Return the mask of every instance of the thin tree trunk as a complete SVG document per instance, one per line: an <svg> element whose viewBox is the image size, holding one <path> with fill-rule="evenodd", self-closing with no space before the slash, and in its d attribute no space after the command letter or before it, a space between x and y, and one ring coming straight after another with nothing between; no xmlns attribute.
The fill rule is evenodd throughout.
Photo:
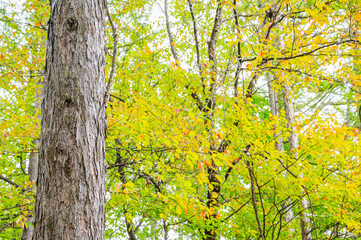
<svg viewBox="0 0 361 240"><path fill-rule="evenodd" d="M39 160L38 155L39 143L39 139L37 138L32 141L33 145L33 149L32 149L29 157L28 170L27 174L29 175L29 180L32 184L28 187L28 191L31 191L32 193L36 193L36 185L38 174L38 164ZM33 225L35 221L34 217L35 216L32 215L28 216L26 221L28 226L25 226L22 233L22 240L30 240L33 238L34 234L34 229ZM35 116L37 111L39 111L41 107L40 105L41 103L41 94L39 90L36 95L36 100L34 103L34 107L33 116ZM31 69L29 72L29 78L32 78L33 72ZM37 116L37 117L40 121L41 116ZM41 80L37 83L40 84ZM38 124L37 127L39 127Z"/></svg>
<svg viewBox="0 0 361 240"><path fill-rule="evenodd" d="M287 223L291 222L294 218L294 214L291 203L293 202L289 199L284 202L283 207L285 214L283 220ZM293 121L294 114L293 111L293 105L291 101L289 96L284 96L284 100L286 115L286 117L288 113L288 120ZM272 84L269 80L268 82L270 90L270 101L272 101L271 96L272 94L275 102L274 110L277 115L279 115L279 110L278 97L276 91L273 91ZM276 131L275 133L276 143L275 148L283 153L284 150L284 145L282 135ZM284 40L284 34L280 34L277 38L277 47L279 51L284 51L285 47ZM288 227L289 233L291 238L294 237L295 232L295 228ZM290 93L290 87L286 86L284 92L288 94ZM282 32L283 28L279 23L278 27ZM296 133L292 131L291 135L294 137ZM285 172L283 177L287 178L287 172ZM284 163L285 166L288 167L288 163ZM287 18L285 21L287 26ZM297 145L298 143L298 137L297 139ZM272 110L272 103L271 108ZM292 112L291 109L289 109L292 108Z"/></svg>
<svg viewBox="0 0 361 240"><path fill-rule="evenodd" d="M262 240L265 240L266 238L265 236L263 227L262 227L258 212L257 205L257 201L255 191L255 176L250 162L248 161L247 160L246 165L247 167L249 172L251 184L251 191L252 197L251 195L252 201L252 202L256 219L260 235L259 239L260 238L262 238Z"/></svg>
<svg viewBox="0 0 361 240"><path fill-rule="evenodd" d="M163 223L164 235L164 240L168 240L169 238L169 231L168 226L165 219L164 221L163 219Z"/></svg>
<svg viewBox="0 0 361 240"><path fill-rule="evenodd" d="M127 231L129 238L129 240L137 240L135 230L135 228L131 220L130 222L125 216L124 218L126 225Z"/></svg>
<svg viewBox="0 0 361 240"><path fill-rule="evenodd" d="M273 79L270 73L268 71L265 75L267 82L269 92L270 106L272 115L277 116L279 116L279 103L277 93L274 89L273 86ZM278 126L275 124L273 127L275 131L274 135L275 143L275 149L281 152L284 152L284 147L283 138L281 134L282 133L278 131ZM286 223L288 223L294 219L294 215L292 207L290 207L291 203L291 200L289 199L282 206L284 210L282 211L286 214L284 214L283 219ZM295 231L293 228L289 228L289 230L291 237L294 236ZM285 173L284 175L285 179L287 177L287 173ZM287 166L287 165L288 164L284 163L283 164Z"/></svg>
<svg viewBox="0 0 361 240"><path fill-rule="evenodd" d="M106 172L105 151L105 140L106 120L104 99L105 93L105 48L106 2L102 0L52 0L51 5L51 14L49 22L48 33L47 53L43 93L39 164L35 213L35 234L33 239L104 239L105 223L105 176Z"/></svg>
<svg viewBox="0 0 361 240"><path fill-rule="evenodd" d="M31 153L30 152L28 170L29 180L30 182L35 183L37 179L38 173L38 152L33 149ZM21 240L31 240L33 237L34 233L34 229L32 225L30 224L34 224L34 216L29 216L27 219L28 226L23 229L22 236ZM31 191L36 192L36 186L32 184L28 190ZM33 143L36 149L39 143L39 140L34 140Z"/></svg>
<svg viewBox="0 0 361 240"><path fill-rule="evenodd" d="M296 158L297 156L294 152L294 150L298 148L299 144L298 137L297 133L295 132L294 121L294 108L291 95L291 88L287 82L286 81L284 88L284 104L286 116L287 122L288 120L289 127L291 130L289 140L289 141L291 153L292 155L293 153ZM312 239L311 228L311 223L310 219L307 215L308 203L306 198L302 198L301 201L302 214L301 215L301 228L302 240L310 240Z"/></svg>
<svg viewBox="0 0 361 240"><path fill-rule="evenodd" d="M270 104L271 112L271 114L275 116L279 116L279 105L277 93L274 89L272 83L273 79L270 73L268 72L267 71L265 75L268 87ZM275 149L281 152L285 151L284 150L284 147L282 135L281 134L277 129L278 128L276 124L273 126L275 131L274 136L275 140Z"/></svg>
<svg viewBox="0 0 361 240"><path fill-rule="evenodd" d="M211 36L208 42L208 56L212 66L210 70L211 74L211 81L209 89L205 95L207 95L204 105L198 95L194 91L191 95L194 100L196 100L198 108L202 111L206 113L204 120L205 125L210 125L206 129L209 134L209 142L215 142L212 138L214 127L214 111L216 104L215 98L217 74L216 47L219 33L221 28L222 20L222 4L220 0L217 0L217 7ZM217 177L219 174L219 169L212 159L212 166L207 166L208 179L212 187L208 189L207 198L207 207L214 210L218 207L219 197L221 190L221 185L219 180ZM165 0L165 14L167 31L172 54L176 61L176 65L180 66L179 59L174 44L174 39L170 27L168 11L168 2ZM203 240L214 240L218 239L217 234L217 227L213 222L219 212L215 211L212 215L207 216L207 218L211 223L208 229L205 228ZM194 29L194 33L196 44L198 43L198 39L195 18L191 1L188 2L190 8ZM215 144L211 144L210 148L211 160L212 158L212 151L217 151L217 148ZM203 90L204 93L206 86L202 84ZM199 57L196 64L200 66ZM202 73L202 67L198 70ZM203 83L203 77L201 76L202 83ZM197 45L197 54L199 53ZM186 86L187 90L190 86Z"/></svg>
<svg viewBox="0 0 361 240"><path fill-rule="evenodd" d="M312 236L311 231L312 233L311 225L311 221L309 217L307 215L307 209L309 208L307 199L304 196L301 200L302 214L301 223L301 228L302 240L312 240Z"/></svg>
<svg viewBox="0 0 361 240"><path fill-rule="evenodd" d="M208 134L209 135L208 140L210 144L210 154L211 162L212 166L207 166L208 179L209 183L212 187L208 187L207 198L207 208L213 210L213 214L211 214L206 218L211 221L209 228L206 228L204 234L204 240L218 240L218 228L215 223L218 212L217 208L219 207L219 196L221 192L221 184L219 178L216 176L219 176L219 166L216 165L213 159L212 152L217 151L216 142L213 138L214 128L215 122L214 115L214 111L216 107L216 101L215 97L216 93L217 71L217 66L216 47L219 33L221 29L222 19L222 5L221 1L217 1L217 7L214 20L214 23L211 36L208 42L208 52L209 60L212 64L210 71L211 72L210 76L211 80L208 96L206 99L207 113L204 120Z"/></svg>

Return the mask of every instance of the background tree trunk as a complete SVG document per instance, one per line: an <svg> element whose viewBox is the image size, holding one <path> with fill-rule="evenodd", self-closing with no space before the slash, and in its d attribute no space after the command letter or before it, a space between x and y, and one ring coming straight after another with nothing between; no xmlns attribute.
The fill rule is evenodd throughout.
<svg viewBox="0 0 361 240"><path fill-rule="evenodd" d="M35 239L103 239L105 224L105 176L106 172L105 153L105 140L106 120L104 99L105 93L105 48L106 2L102 0L52 0L51 5L51 13L48 29L47 53L43 94L39 165L36 206L35 211Z"/></svg>
<svg viewBox="0 0 361 240"><path fill-rule="evenodd" d="M297 152L292 152L299 147L298 135L295 131L294 120L294 109L292 96L290 83L286 82L284 86L283 94L284 96L284 105L286 116L287 121L289 125L290 130L289 144L291 152L296 159L298 157ZM302 197L301 201L301 205L302 211L300 220L302 240L312 240L312 236L311 221L307 214L308 206L308 202L306 198ZM303 177L302 172L301 173L301 177Z"/></svg>
<svg viewBox="0 0 361 240"><path fill-rule="evenodd" d="M28 191L29 191L35 194L36 192L36 185L38 174L38 165L39 157L38 159L39 139L37 138L32 141L33 145L33 148L30 153L29 157L28 170L27 174L29 175L29 180L32 184L28 187ZM35 220L33 214L29 216L28 215L26 222L29 224L23 228L22 236L21 240L30 240L33 238L34 232L34 228L32 224L34 224ZM41 93L37 92L36 96L36 100L34 103L34 108L33 115L35 116L37 111L40 110L41 100ZM29 78L31 79L33 76L33 72L31 69L29 72ZM41 116L37 116L37 117L40 121ZM30 199L28 200L32 200L34 199ZM40 79L39 84L41 81ZM37 127L39 127L38 124Z"/></svg>
<svg viewBox="0 0 361 240"><path fill-rule="evenodd" d="M29 157L28 171L29 179L30 182L35 183L37 179L38 171L38 153L37 151L33 149ZM28 227L23 228L22 236L21 240L31 240L34 234L34 229L32 225L30 225L34 223L34 217L30 215L27 219ZM40 141L36 139L32 142L34 143L34 148L37 148L39 142ZM36 191L36 189L35 185L31 185L29 189L27 190L32 191Z"/></svg>

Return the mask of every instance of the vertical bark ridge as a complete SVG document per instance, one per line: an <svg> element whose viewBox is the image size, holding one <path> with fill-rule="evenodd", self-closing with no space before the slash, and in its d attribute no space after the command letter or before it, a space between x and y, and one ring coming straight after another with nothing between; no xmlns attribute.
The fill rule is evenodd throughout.
<svg viewBox="0 0 361 240"><path fill-rule="evenodd" d="M35 239L103 239L105 223L105 176L106 172L105 153L105 141L106 119L104 104L105 84L105 4L105 0L53 0L51 4L51 14L49 22L46 65L43 93L40 147L38 185L35 212Z"/></svg>

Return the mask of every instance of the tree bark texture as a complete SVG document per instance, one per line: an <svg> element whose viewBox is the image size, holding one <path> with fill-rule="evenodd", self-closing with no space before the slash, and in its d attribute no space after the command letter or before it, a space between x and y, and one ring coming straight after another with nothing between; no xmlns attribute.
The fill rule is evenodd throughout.
<svg viewBox="0 0 361 240"><path fill-rule="evenodd" d="M105 219L105 176L106 172L105 153L105 142L106 120L104 99L105 93L105 46L106 4L105 0L52 0L51 5L51 15L49 21L46 64L45 71L43 93L39 164L35 213L35 234L33 239L104 239Z"/></svg>

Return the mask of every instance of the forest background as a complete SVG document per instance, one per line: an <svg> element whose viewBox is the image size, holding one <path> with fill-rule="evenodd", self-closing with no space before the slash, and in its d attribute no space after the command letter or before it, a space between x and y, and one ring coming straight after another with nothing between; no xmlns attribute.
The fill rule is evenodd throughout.
<svg viewBox="0 0 361 240"><path fill-rule="evenodd" d="M263 1L206 1L179 0L163 1L112 0L107 3L110 13L107 32L107 63L106 74L113 84L107 111L108 121L106 149L107 173L106 238L115 239L355 239L361 236L360 117L358 108L361 94L360 43L361 4L358 0L320 1L307 0ZM39 145L41 88L44 70L49 2L44 0L28 0L21 4L17 1L1 2L0 11L0 231L0 239L20 239L32 227L37 166L37 153Z"/></svg>

